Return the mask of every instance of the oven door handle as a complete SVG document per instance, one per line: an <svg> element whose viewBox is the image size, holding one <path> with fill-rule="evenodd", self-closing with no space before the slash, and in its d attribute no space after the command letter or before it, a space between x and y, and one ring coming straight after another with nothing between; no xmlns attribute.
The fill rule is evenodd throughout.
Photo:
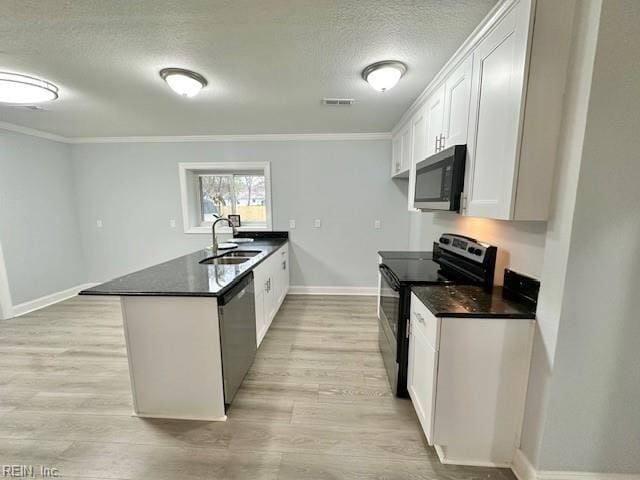
<svg viewBox="0 0 640 480"><path fill-rule="evenodd" d="M380 272L389 284L394 291L399 292L400 288L400 283L398 278L390 268L384 264L379 264L379 268Z"/></svg>

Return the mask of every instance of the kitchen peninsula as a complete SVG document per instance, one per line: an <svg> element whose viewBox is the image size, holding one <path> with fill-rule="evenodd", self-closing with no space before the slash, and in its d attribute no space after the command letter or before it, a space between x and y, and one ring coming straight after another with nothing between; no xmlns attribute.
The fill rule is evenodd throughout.
<svg viewBox="0 0 640 480"><path fill-rule="evenodd" d="M217 421L226 419L225 413L253 360L257 348L289 289L288 233L284 232L269 232L233 249L214 252L208 248L121 277L83 291L81 295L104 295L119 296L121 301L134 409L136 415L143 417L172 418Z"/></svg>

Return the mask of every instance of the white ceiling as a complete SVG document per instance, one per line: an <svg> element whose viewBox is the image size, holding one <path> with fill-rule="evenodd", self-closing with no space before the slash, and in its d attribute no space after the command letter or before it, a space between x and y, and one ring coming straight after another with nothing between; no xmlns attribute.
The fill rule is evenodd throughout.
<svg viewBox="0 0 640 480"><path fill-rule="evenodd" d="M0 120L69 137L294 133L351 133L388 131L497 0L67 0L1 0L0 5L0 70L37 75L60 86L60 99L43 105L42 112L1 105ZM367 64L386 59L404 60L409 72L394 89L383 94L372 90L359 76ZM210 83L195 99L185 100L173 94L158 76L159 69L169 66L187 67L204 75ZM319 104L322 97L354 97L358 103L350 107L329 107Z"/></svg>

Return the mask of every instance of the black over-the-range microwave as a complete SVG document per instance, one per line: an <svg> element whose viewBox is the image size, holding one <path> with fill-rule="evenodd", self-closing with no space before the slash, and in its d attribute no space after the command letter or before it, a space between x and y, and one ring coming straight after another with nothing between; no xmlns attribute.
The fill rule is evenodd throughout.
<svg viewBox="0 0 640 480"><path fill-rule="evenodd" d="M464 175L466 159L466 145L454 145L428 157L416 164L415 184L414 207L425 211L449 211L456 212L460 211L461 196L464 186Z"/></svg>

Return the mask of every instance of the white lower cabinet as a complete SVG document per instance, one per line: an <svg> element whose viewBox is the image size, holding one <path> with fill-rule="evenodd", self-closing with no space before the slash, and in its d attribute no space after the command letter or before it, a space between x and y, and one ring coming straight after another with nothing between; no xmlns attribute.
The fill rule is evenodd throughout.
<svg viewBox="0 0 640 480"><path fill-rule="evenodd" d="M411 315L412 328L410 336L409 350L408 381L407 387L417 415L427 439L429 445L433 445L433 427L438 356L434 343L430 342L424 332L416 322L424 322L424 317L418 312L412 310Z"/></svg>
<svg viewBox="0 0 640 480"><path fill-rule="evenodd" d="M289 274L289 250L288 243L286 243L254 269L255 308L256 312L256 331L257 345L259 346L289 290L290 281Z"/></svg>
<svg viewBox="0 0 640 480"><path fill-rule="evenodd" d="M436 318L413 293L411 297L408 391L429 445L434 445L441 462L450 464L491 466L509 466L518 447L527 385L534 325L533 320L488 318Z"/></svg>

